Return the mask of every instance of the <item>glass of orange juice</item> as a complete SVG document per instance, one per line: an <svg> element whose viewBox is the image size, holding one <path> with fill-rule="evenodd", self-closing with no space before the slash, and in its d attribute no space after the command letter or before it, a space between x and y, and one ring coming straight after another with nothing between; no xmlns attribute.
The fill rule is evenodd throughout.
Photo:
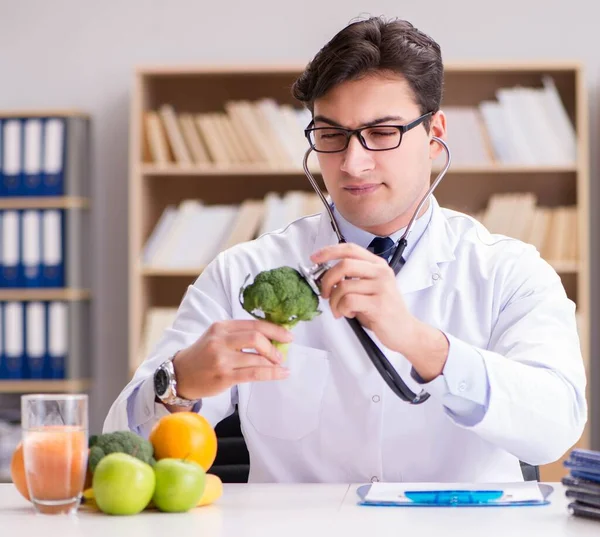
<svg viewBox="0 0 600 537"><path fill-rule="evenodd" d="M22 395L21 402L24 466L29 494L36 511L46 514L73 513L77 511L83 489L86 473L88 453L88 397L83 394L48 395L44 394Z"/></svg>

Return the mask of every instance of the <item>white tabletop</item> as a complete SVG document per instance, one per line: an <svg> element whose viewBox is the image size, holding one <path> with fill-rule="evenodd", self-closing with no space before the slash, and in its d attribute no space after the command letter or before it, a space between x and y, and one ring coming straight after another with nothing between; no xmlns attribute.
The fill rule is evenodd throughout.
<svg viewBox="0 0 600 537"><path fill-rule="evenodd" d="M362 537L407 536L424 537L436 535L464 537L529 536L541 535L545 537L572 536L583 537L600 535L600 522L571 517L566 508L568 502L562 485L553 483L555 490L550 497L551 504L547 506L478 508L368 507L357 505L356 485L291 485L273 484L225 485L224 495L213 505L195 509L185 514L168 514L151 511L128 517L113 517L84 510L73 516L52 516L35 514L31 505L23 499L11 484L0 484L0 526L3 535L15 535L22 537L45 535L100 537L114 536L166 537L261 536L312 537L325 536Z"/></svg>

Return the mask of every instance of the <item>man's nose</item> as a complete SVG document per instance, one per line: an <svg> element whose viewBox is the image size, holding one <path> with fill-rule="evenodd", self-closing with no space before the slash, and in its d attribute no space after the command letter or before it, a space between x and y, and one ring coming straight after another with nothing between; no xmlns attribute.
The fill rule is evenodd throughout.
<svg viewBox="0 0 600 537"><path fill-rule="evenodd" d="M351 136L348 147L345 151L344 157L341 166L341 170L351 176L359 176L365 172L373 170L374 165L374 161L372 152L363 147L357 135L355 136Z"/></svg>

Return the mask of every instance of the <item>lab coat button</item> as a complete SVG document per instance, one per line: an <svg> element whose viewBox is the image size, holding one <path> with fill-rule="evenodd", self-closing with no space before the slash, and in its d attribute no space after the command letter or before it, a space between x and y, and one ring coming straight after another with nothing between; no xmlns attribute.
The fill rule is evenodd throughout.
<svg viewBox="0 0 600 537"><path fill-rule="evenodd" d="M467 387L467 383L463 381L461 381L458 387L460 392L464 392L465 391Z"/></svg>
<svg viewBox="0 0 600 537"><path fill-rule="evenodd" d="M435 281L437 281L440 277L439 273L435 273L432 275L432 279Z"/></svg>
<svg viewBox="0 0 600 537"><path fill-rule="evenodd" d="M372 401L376 403L380 401L380 397L378 395L375 395L372 397Z"/></svg>
<svg viewBox="0 0 600 537"><path fill-rule="evenodd" d="M380 479L376 476L373 476L371 479L371 481L372 483L380 481L378 480Z"/></svg>
<svg viewBox="0 0 600 537"><path fill-rule="evenodd" d="M150 410L147 406L144 408L144 412L147 417L151 416L150 415Z"/></svg>

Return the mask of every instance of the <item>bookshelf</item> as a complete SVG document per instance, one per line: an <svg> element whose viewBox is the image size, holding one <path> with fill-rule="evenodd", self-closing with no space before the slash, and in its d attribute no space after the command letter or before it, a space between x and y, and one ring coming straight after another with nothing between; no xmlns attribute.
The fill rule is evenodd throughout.
<svg viewBox="0 0 600 537"><path fill-rule="evenodd" d="M301 168L301 159L277 166L267 162L232 162L227 164L189 159L183 162L172 148L165 161L157 162L147 129L146 116L166 104L171 105L175 111L195 114L224 113L229 102L242 100L253 102L270 97L280 104L299 107L290 94L290 86L303 69L303 65L233 66L163 66L141 67L135 73L131 107L129 197L130 264L129 283L129 369L132 374L139 363L147 315L154 308L176 308L187 288L202 271L201 265L190 267L148 266L142 262L144 246L167 207L191 199L201 199L207 205L238 204L247 199L263 199L269 192L312 191ZM446 63L445 91L442 109L456 107L478 107L483 102L496 100L500 89L519 87L543 89L545 77L551 78L573 129L576 142L574 158L570 161L511 161L497 156L486 161L456 160L435 194L441 205L477 215L485 210L493 196L512 193L534 193L539 207L554 209L563 206L574 207L577 235L577 259L557 259L549 260L560 275L568 295L576 302L583 355L589 366L589 151L586 89L582 65L576 62L515 62ZM542 468L542 479L556 480L566 473L559 462ZM587 429L579 445L589 446L589 433ZM452 132L448 139L452 147Z"/></svg>
<svg viewBox="0 0 600 537"><path fill-rule="evenodd" d="M17 214L20 223L18 264L19 282L6 281L4 272L0 273L0 302L2 325L7 332L6 308L8 304L20 304L23 317L22 355L12 357L14 367L7 378L0 378L0 394L18 394L34 392L79 392L88 390L91 376L90 275L90 184L89 163L90 117L85 111L64 109L0 110L0 218L9 213ZM57 245L54 255L59 278L52 281L45 279L44 272L49 270L47 240ZM27 235L24 222L26 214L39 216L39 234ZM59 226L53 228L54 236L48 233L46 217L49 210L58 216ZM7 371L6 340L5 336L0 341L0 360ZM41 248L25 261L28 239ZM6 137L7 130L18 124L17 136L9 142ZM29 306L38 307L35 326L27 324L35 315L29 316ZM17 178L10 180L19 186L14 192L7 188L9 174ZM52 353L58 348L64 349L58 357ZM12 172L7 164L12 159ZM35 332L35 344L30 338ZM32 348L40 349L29 354ZM14 368L21 367L21 374ZM36 360L35 372L32 360Z"/></svg>

